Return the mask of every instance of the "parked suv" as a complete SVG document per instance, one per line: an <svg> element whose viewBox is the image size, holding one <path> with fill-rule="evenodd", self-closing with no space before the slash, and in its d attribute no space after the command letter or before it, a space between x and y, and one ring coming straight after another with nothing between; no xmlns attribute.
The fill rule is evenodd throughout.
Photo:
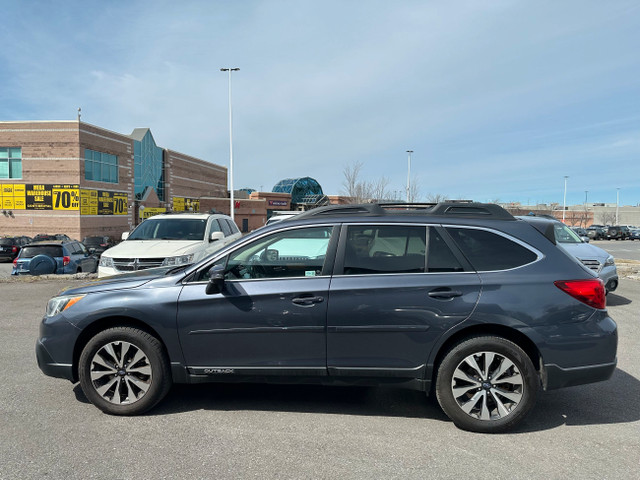
<svg viewBox="0 0 640 480"><path fill-rule="evenodd" d="M21 248L25 245L31 242L31 238L24 236L18 236L16 237L8 237L0 238L0 260L5 260L12 261L16 258L19 253Z"/></svg>
<svg viewBox="0 0 640 480"><path fill-rule="evenodd" d="M322 207L258 230L196 264L137 272L65 291L48 302L36 348L38 363L44 374L79 382L87 398L103 412L120 415L141 414L156 405L175 383L224 382L275 382L401 386L435 394L444 412L461 428L479 432L499 432L515 427L533 407L539 391L609 379L616 367L617 327L605 308L605 289L600 279L557 245L552 222L534 224L515 218L497 205L453 202L415 208L372 204Z"/></svg>
<svg viewBox="0 0 640 480"><path fill-rule="evenodd" d="M18 256L13 262L14 266L11 275L29 274L33 275L56 274L95 273L98 261L96 257L90 254L82 243L75 241L52 240L32 243L23 247Z"/></svg>
<svg viewBox="0 0 640 480"><path fill-rule="evenodd" d="M130 233L126 232L122 235L123 242L103 252L100 258L98 277L108 276L162 266L174 266L194 263L211 254L242 236L236 225L230 217L220 214L204 214L185 213L181 214L163 214L154 216L144 221Z"/></svg>
<svg viewBox="0 0 640 480"><path fill-rule="evenodd" d="M631 238L631 232L628 226L612 226L607 229L606 239L609 240L615 239L616 240L625 240Z"/></svg>

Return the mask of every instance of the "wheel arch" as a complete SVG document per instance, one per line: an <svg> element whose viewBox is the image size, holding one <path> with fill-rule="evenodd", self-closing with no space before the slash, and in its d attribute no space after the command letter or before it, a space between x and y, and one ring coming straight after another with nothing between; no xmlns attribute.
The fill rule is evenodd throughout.
<svg viewBox="0 0 640 480"><path fill-rule="evenodd" d="M539 350L533 341L526 335L517 329L503 325L497 324L476 324L454 332L439 347L431 365L429 370L427 370L427 380L431 380L431 389L435 388L437 373L440 365L443 359L450 350L457 344L470 337L487 336L495 336L504 338L518 345L527 355L531 360L537 372L542 375L545 373L541 371L541 360L542 356Z"/></svg>
<svg viewBox="0 0 640 480"><path fill-rule="evenodd" d="M87 343L97 334L107 329L117 327L131 327L136 328L154 336L162 346L168 359L169 355L166 344L156 330L141 320L132 317L120 316L108 316L95 321L85 328L78 337L74 346L73 354L72 369L73 381L77 382L79 379L78 369L80 356Z"/></svg>

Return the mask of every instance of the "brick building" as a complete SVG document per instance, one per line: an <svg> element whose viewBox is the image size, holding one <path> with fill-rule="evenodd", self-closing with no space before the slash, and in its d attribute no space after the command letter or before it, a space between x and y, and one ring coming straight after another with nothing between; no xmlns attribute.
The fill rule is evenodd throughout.
<svg viewBox="0 0 640 480"><path fill-rule="evenodd" d="M191 156L157 146L150 129L135 129L130 136L114 132L79 121L0 122L0 235L35 235L39 233L65 233L75 239L90 235L108 235L118 238L145 217L161 211L198 210L200 198L221 199L219 210L224 211L224 200L227 196L227 168ZM230 210L227 199L226 214Z"/></svg>

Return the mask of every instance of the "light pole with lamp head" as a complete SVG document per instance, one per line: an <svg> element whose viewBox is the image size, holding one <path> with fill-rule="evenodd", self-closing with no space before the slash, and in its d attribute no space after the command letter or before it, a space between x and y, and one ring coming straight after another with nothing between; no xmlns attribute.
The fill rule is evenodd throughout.
<svg viewBox="0 0 640 480"><path fill-rule="evenodd" d="M615 190L617 190L616 211L616 225L619 225L619 193L620 189L619 187Z"/></svg>
<svg viewBox="0 0 640 480"><path fill-rule="evenodd" d="M235 71L239 71L239 68L221 68L219 71L228 72L229 82L228 81L229 89L228 88L229 96L229 127L230 149L230 162L229 175L230 197L230 213L231 219L235 221L234 210L234 194L233 171L233 154L232 131L232 104L231 73Z"/></svg>

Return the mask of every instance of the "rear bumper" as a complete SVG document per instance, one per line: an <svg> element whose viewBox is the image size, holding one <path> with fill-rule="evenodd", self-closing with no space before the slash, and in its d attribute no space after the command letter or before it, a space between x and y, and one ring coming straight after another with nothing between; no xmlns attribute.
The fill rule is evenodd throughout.
<svg viewBox="0 0 640 480"><path fill-rule="evenodd" d="M609 379L612 375L616 368L617 363L617 359L613 362L605 364L584 366L568 368L563 368L554 364L548 364L544 366L545 370L545 390L551 390L566 387L602 381Z"/></svg>

